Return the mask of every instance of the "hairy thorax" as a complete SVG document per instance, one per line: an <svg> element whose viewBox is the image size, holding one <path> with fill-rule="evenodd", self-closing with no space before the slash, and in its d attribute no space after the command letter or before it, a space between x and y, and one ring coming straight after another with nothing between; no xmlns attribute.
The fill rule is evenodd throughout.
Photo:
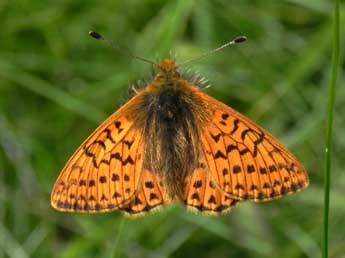
<svg viewBox="0 0 345 258"><path fill-rule="evenodd" d="M200 98L197 93L200 89L187 81L179 78L178 74L173 75L165 72L162 76L158 75L144 91L143 97L139 106L141 112L137 112L138 116L134 121L139 121L138 125L143 130L144 134L145 146L144 169L147 169L160 176L170 198L174 199L182 197L186 177L196 168L201 151L199 125L207 118L207 114Z"/></svg>

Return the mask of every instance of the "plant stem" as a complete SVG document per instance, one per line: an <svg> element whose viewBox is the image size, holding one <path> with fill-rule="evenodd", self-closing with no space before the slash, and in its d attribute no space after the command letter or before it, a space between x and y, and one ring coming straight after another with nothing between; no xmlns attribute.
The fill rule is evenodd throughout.
<svg viewBox="0 0 345 258"><path fill-rule="evenodd" d="M333 28L334 32L333 37L333 47L332 68L332 72L329 91L328 114L327 129L326 150L325 148L326 156L326 164L324 180L324 209L323 228L322 251L322 258L328 258L328 239L329 217L330 195L331 166L332 157L333 139L333 129L334 111L336 92L336 86L338 73L339 59L339 26L340 28L339 21L340 18L339 11L340 0L334 0Z"/></svg>

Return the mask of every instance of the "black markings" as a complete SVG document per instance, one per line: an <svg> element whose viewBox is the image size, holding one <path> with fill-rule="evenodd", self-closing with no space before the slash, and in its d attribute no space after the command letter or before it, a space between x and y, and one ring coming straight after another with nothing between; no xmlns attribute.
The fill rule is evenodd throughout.
<svg viewBox="0 0 345 258"><path fill-rule="evenodd" d="M96 204L94 209L96 210L100 210L103 209L102 205L98 203Z"/></svg>
<svg viewBox="0 0 345 258"><path fill-rule="evenodd" d="M302 188L304 187L305 183L301 181L299 182L298 183L299 187Z"/></svg>
<svg viewBox="0 0 345 258"><path fill-rule="evenodd" d="M114 139L112 138L111 131L110 129L106 129L102 132L106 133L106 138L109 139L114 145L116 143Z"/></svg>
<svg viewBox="0 0 345 258"><path fill-rule="evenodd" d="M122 158L119 152L118 152L111 154L110 159L114 158L115 159L122 161Z"/></svg>
<svg viewBox="0 0 345 258"><path fill-rule="evenodd" d="M211 195L211 196L208 201L209 204L213 203L211 204L216 204L216 199L214 195Z"/></svg>
<svg viewBox="0 0 345 258"><path fill-rule="evenodd" d="M227 153L231 153L233 150L237 150L237 146L235 145L228 145L227 148Z"/></svg>
<svg viewBox="0 0 345 258"><path fill-rule="evenodd" d="M229 118L229 114L225 113L222 114L222 119L225 120L227 120Z"/></svg>
<svg viewBox="0 0 345 258"><path fill-rule="evenodd" d="M129 163L132 165L134 164L134 162L131 156L130 155L126 158L128 159L122 160L122 158L119 152L118 152L116 153L111 154L110 159L110 160L113 159L119 160L122 164L123 165L125 166L126 165Z"/></svg>
<svg viewBox="0 0 345 258"><path fill-rule="evenodd" d="M254 165L248 165L247 168L247 172L250 173L254 173L255 172L255 168Z"/></svg>
<svg viewBox="0 0 345 258"><path fill-rule="evenodd" d="M212 181L209 182L209 187L213 189L215 189L215 183Z"/></svg>
<svg viewBox="0 0 345 258"><path fill-rule="evenodd" d="M281 163L279 163L278 166L278 170L283 170L281 169L285 168L285 165Z"/></svg>
<svg viewBox="0 0 345 258"><path fill-rule="evenodd" d="M265 194L262 192L260 192L257 197L259 200L262 200L267 198Z"/></svg>
<svg viewBox="0 0 345 258"><path fill-rule="evenodd" d="M95 180L90 180L89 183L89 187L94 187L95 185Z"/></svg>
<svg viewBox="0 0 345 258"><path fill-rule="evenodd" d="M270 173L273 173L277 171L276 167L274 165L270 165L269 168Z"/></svg>
<svg viewBox="0 0 345 258"><path fill-rule="evenodd" d="M235 185L235 189L238 190L244 190L245 189L243 185L239 183Z"/></svg>
<svg viewBox="0 0 345 258"><path fill-rule="evenodd" d="M226 168L223 169L223 174L224 176L229 174L229 170Z"/></svg>
<svg viewBox="0 0 345 258"><path fill-rule="evenodd" d="M119 181L120 179L119 175L113 173L112 176L111 180L114 181Z"/></svg>
<svg viewBox="0 0 345 258"><path fill-rule="evenodd" d="M72 207L70 203L66 201L67 202L63 203L63 207L62 208L68 209L72 209L70 208Z"/></svg>
<svg viewBox="0 0 345 258"><path fill-rule="evenodd" d="M290 181L290 177L284 177L283 181L285 182L285 183Z"/></svg>
<svg viewBox="0 0 345 258"><path fill-rule="evenodd" d="M145 187L151 189L155 188L154 187L154 186L153 182L149 181L148 181L146 182L145 183Z"/></svg>
<svg viewBox="0 0 345 258"><path fill-rule="evenodd" d="M120 134L123 130L124 129L119 127L121 127L121 123L122 122L116 121L114 124L116 128L117 130L118 128L118 134Z"/></svg>
<svg viewBox="0 0 345 258"><path fill-rule="evenodd" d="M233 168L233 173L236 174L240 173L241 171L241 167L237 165L236 164Z"/></svg>
<svg viewBox="0 0 345 258"><path fill-rule="evenodd" d="M264 139L265 137L264 133L261 133L258 139L254 141L254 145L256 146L260 144Z"/></svg>
<svg viewBox="0 0 345 258"><path fill-rule="evenodd" d="M93 158L92 161L94 167L98 168L99 166L97 163L95 158Z"/></svg>
<svg viewBox="0 0 345 258"><path fill-rule="evenodd" d="M86 186L86 181L84 180L80 180L79 182L79 186Z"/></svg>
<svg viewBox="0 0 345 258"><path fill-rule="evenodd" d="M224 188L230 185L230 183L228 182L224 182L223 184Z"/></svg>
<svg viewBox="0 0 345 258"><path fill-rule="evenodd" d="M78 200L83 201L87 200L85 199L87 198L83 195L80 195L78 198Z"/></svg>
<svg viewBox="0 0 345 258"><path fill-rule="evenodd" d="M134 201L134 205L141 205L142 203L142 202L137 196Z"/></svg>
<svg viewBox="0 0 345 258"><path fill-rule="evenodd" d="M122 122L116 121L114 124L117 129L120 129L121 123Z"/></svg>
<svg viewBox="0 0 345 258"><path fill-rule="evenodd" d="M246 148L244 149L239 152L241 154L239 155L244 155L250 151L248 150L250 149Z"/></svg>
<svg viewBox="0 0 345 258"><path fill-rule="evenodd" d="M291 184L291 188L293 191L297 191L299 188L299 186L297 184L293 183Z"/></svg>
<svg viewBox="0 0 345 258"><path fill-rule="evenodd" d="M237 119L235 119L233 123L234 127L232 131L230 133L231 135L235 133L238 129L238 125L240 121Z"/></svg>
<svg viewBox="0 0 345 258"><path fill-rule="evenodd" d="M273 190L270 194L271 199L272 198L276 198L275 197L279 196L279 193Z"/></svg>
<svg viewBox="0 0 345 258"><path fill-rule="evenodd" d="M217 143L219 141L221 134L220 133L216 135L213 135L211 132L210 134L213 140Z"/></svg>
<svg viewBox="0 0 345 258"><path fill-rule="evenodd" d="M267 182L266 181L263 185L263 189L270 189L271 187L269 183Z"/></svg>
<svg viewBox="0 0 345 258"><path fill-rule="evenodd" d="M267 172L266 168L261 167L259 170L260 172L260 174L267 174Z"/></svg>
<svg viewBox="0 0 345 258"><path fill-rule="evenodd" d="M102 159L100 162L100 164L103 163L107 165L110 165L110 161L105 159ZM95 163L93 163L97 165L94 166L98 168L100 165L98 165Z"/></svg>
<svg viewBox="0 0 345 258"><path fill-rule="evenodd" d="M256 145L254 145L253 156L255 158L257 156L258 150Z"/></svg>
<svg viewBox="0 0 345 258"><path fill-rule="evenodd" d="M227 156L225 154L218 150L216 154L214 156L215 159L222 158L223 159L227 159Z"/></svg>
<svg viewBox="0 0 345 258"><path fill-rule="evenodd" d="M125 191L125 193L131 193L131 189L130 188L126 188Z"/></svg>
<svg viewBox="0 0 345 258"><path fill-rule="evenodd" d="M75 199L75 195L74 194L70 194L69 197L71 199Z"/></svg>
<svg viewBox="0 0 345 258"><path fill-rule="evenodd" d="M273 187L280 186L281 185L280 181L276 180L275 180L273 184Z"/></svg>
<svg viewBox="0 0 345 258"><path fill-rule="evenodd" d="M246 136L249 132L254 132L253 129L249 128L247 129L242 131L241 135L241 139L244 140Z"/></svg>
<svg viewBox="0 0 345 258"><path fill-rule="evenodd" d="M120 193L116 192L115 192L112 197L113 199L116 198L121 198L122 196Z"/></svg>
<svg viewBox="0 0 345 258"><path fill-rule="evenodd" d="M87 211L90 210L91 210L91 208L89 204L87 203L86 203L83 208L83 209Z"/></svg>
<svg viewBox="0 0 345 258"><path fill-rule="evenodd" d="M284 186L281 188L281 194L284 195L288 193L289 192L289 188L288 188Z"/></svg>
<svg viewBox="0 0 345 258"><path fill-rule="evenodd" d="M94 158L95 157L94 153L90 152L88 147L84 147L84 151L85 155L89 157L93 157Z"/></svg>
<svg viewBox="0 0 345 258"><path fill-rule="evenodd" d="M83 208L77 203L78 202L74 203L73 208L75 210L80 210Z"/></svg>
<svg viewBox="0 0 345 258"><path fill-rule="evenodd" d="M295 165L293 162L291 165L287 167L287 171L290 172L288 173L295 172Z"/></svg>
<svg viewBox="0 0 345 258"><path fill-rule="evenodd" d="M195 181L193 185L194 188L198 188L202 187L202 181L200 180L196 181Z"/></svg>
<svg viewBox="0 0 345 258"><path fill-rule="evenodd" d="M126 173L124 176L124 181L129 181L130 179L130 178Z"/></svg>
<svg viewBox="0 0 345 258"><path fill-rule="evenodd" d="M227 123L223 121L218 122L224 126L227 126Z"/></svg>
<svg viewBox="0 0 345 258"><path fill-rule="evenodd" d="M129 150L134 142L134 140L130 141L125 140L124 143L125 144L129 147L128 148Z"/></svg>
<svg viewBox="0 0 345 258"><path fill-rule="evenodd" d="M108 201L108 198L104 195L106 194L102 194L101 199L99 200L104 201Z"/></svg>
<svg viewBox="0 0 345 258"><path fill-rule="evenodd" d="M221 205L214 210L214 211L219 212L221 212L227 209L228 207L229 209L229 207L225 205Z"/></svg>
<svg viewBox="0 0 345 258"><path fill-rule="evenodd" d="M254 199L254 196L249 194L245 194L242 198L245 200L250 200Z"/></svg>
<svg viewBox="0 0 345 258"><path fill-rule="evenodd" d="M158 197L155 193L151 193L149 199L151 201L157 199L158 199Z"/></svg>
<svg viewBox="0 0 345 258"><path fill-rule="evenodd" d="M251 184L250 191L258 190L258 186L253 184L252 186Z"/></svg>
<svg viewBox="0 0 345 258"><path fill-rule="evenodd" d="M88 200L91 201L95 201L97 199L92 195L90 196L89 196Z"/></svg>
<svg viewBox="0 0 345 258"><path fill-rule="evenodd" d="M198 193L193 193L191 197L192 200L198 200L199 202L200 198Z"/></svg>
<svg viewBox="0 0 345 258"><path fill-rule="evenodd" d="M107 180L106 176L100 176L99 179L100 183L106 183L107 181Z"/></svg>

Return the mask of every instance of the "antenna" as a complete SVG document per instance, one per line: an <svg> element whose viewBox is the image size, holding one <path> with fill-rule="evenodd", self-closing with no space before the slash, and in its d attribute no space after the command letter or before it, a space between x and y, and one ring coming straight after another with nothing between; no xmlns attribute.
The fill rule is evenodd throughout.
<svg viewBox="0 0 345 258"><path fill-rule="evenodd" d="M140 57L133 54L127 48L123 48L117 45L112 41L108 40L108 39L103 37L100 33L94 31L90 31L89 34L92 37L97 40L103 41L104 43L108 45L113 49L114 49L131 57L138 60L151 64L158 67L160 66L156 63L152 61L145 58Z"/></svg>
<svg viewBox="0 0 345 258"><path fill-rule="evenodd" d="M213 54L231 45L233 45L241 43L246 41L247 39L247 37L245 36L239 36L237 37L223 45L215 49L214 49L202 54L199 56L195 58L190 59L176 66L178 66L178 67L186 64L203 58Z"/></svg>

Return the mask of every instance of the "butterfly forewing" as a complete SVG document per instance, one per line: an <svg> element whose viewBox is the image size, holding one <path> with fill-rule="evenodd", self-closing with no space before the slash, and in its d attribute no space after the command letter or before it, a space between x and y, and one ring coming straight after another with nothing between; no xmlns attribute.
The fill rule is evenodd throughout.
<svg viewBox="0 0 345 258"><path fill-rule="evenodd" d="M290 152L268 133L248 119L234 110L224 104L201 92L201 96L207 103L208 108L212 110L213 114L209 121L202 129L202 138L203 148L209 170L217 185L226 193L233 197L242 200L265 201L273 199L302 190L308 185L309 181L307 173L302 166Z"/></svg>
<svg viewBox="0 0 345 258"><path fill-rule="evenodd" d="M141 95L139 94L130 101L122 108L105 121L79 148L68 162L62 171L54 187L51 197L52 206L57 209L63 211L94 212L99 212L115 210L129 202L136 192L138 186L143 164L143 138L141 133L135 127L131 118L132 111Z"/></svg>

